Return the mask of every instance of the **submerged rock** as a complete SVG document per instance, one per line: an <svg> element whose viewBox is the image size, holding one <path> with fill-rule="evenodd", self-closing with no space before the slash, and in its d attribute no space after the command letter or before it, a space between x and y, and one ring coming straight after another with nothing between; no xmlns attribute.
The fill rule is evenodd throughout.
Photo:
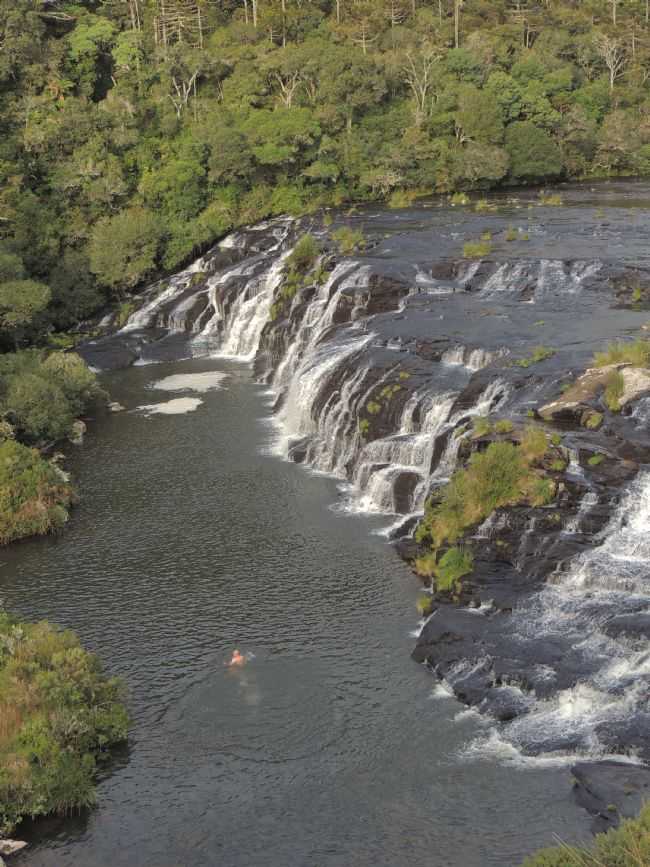
<svg viewBox="0 0 650 867"><path fill-rule="evenodd" d="M631 818L637 816L642 806L650 799L650 767L614 761L604 761L595 763L583 762L574 765L571 770L575 780L574 793L577 802L595 817L594 830L599 832L619 825L621 818Z"/></svg>

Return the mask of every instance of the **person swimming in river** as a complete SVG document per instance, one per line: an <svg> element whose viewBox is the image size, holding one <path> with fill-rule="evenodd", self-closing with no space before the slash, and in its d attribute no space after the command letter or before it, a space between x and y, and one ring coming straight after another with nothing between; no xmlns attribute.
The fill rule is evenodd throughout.
<svg viewBox="0 0 650 867"><path fill-rule="evenodd" d="M246 665L247 659L244 655L242 655L238 649L235 649L230 660L227 664L230 667L234 667Z"/></svg>

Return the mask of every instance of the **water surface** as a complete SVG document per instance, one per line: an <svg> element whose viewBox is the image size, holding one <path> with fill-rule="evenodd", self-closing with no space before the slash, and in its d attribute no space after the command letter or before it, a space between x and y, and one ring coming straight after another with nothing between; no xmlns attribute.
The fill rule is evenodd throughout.
<svg viewBox="0 0 650 867"><path fill-rule="evenodd" d="M28 831L34 846L14 863L39 867L349 867L415 865L467 867L516 865L532 849L554 843L554 833L572 841L586 837L590 818L572 802L568 766L514 766L497 752L469 759L466 747L482 732L480 719L437 691L432 676L410 660L418 583L369 520L331 511L337 496L335 481L272 457L268 448L274 433L265 396L245 365L200 360L133 368L103 378L113 397L131 409L179 396L146 388L166 376L221 370L230 374L222 389L198 394L203 403L189 414L148 416L130 412L111 416L96 426L70 461L83 498L63 536L18 545L2 553L0 596L17 613L70 626L128 685L133 725L128 754L121 755L98 789L98 808L86 817L43 823ZM246 669L232 674L222 664L235 646L256 655Z"/></svg>

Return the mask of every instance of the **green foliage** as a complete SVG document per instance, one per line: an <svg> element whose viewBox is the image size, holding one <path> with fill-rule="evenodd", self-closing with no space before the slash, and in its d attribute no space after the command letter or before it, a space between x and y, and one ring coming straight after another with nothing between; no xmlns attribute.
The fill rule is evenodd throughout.
<svg viewBox="0 0 650 867"><path fill-rule="evenodd" d="M450 197L450 201L452 205L459 206L464 206L469 204L470 200L467 194L461 192L459 193L455 193Z"/></svg>
<svg viewBox="0 0 650 867"><path fill-rule="evenodd" d="M104 285L114 288L121 287L133 288L154 270L162 232L157 219L152 213L140 207L134 207L115 216L103 218L95 225L89 246L90 268Z"/></svg>
<svg viewBox="0 0 650 867"><path fill-rule="evenodd" d="M94 782L97 760L113 745L127 737L128 717L122 702L122 687L118 681L104 676L96 657L84 651L74 633L59 631L45 622L33 624L16 622L0 609L0 835L10 833L23 817L54 813L65 814L76 808L92 806L94 799Z"/></svg>
<svg viewBox="0 0 650 867"><path fill-rule="evenodd" d="M427 595L420 595L416 603L416 607L421 617L428 617L432 612L434 604L432 597Z"/></svg>
<svg viewBox="0 0 650 867"><path fill-rule="evenodd" d="M552 461L550 465L551 470L555 472L563 472L566 468L566 462L560 459L555 459L557 460Z"/></svg>
<svg viewBox="0 0 650 867"><path fill-rule="evenodd" d="M289 269L298 271L299 273L304 274L312 268L316 261L320 253L320 247L315 237L310 234L304 234L298 241L286 261Z"/></svg>
<svg viewBox="0 0 650 867"><path fill-rule="evenodd" d="M492 429L489 418L485 416L475 416L472 420L473 436L477 438L489 435Z"/></svg>
<svg viewBox="0 0 650 867"><path fill-rule="evenodd" d="M545 206L560 206L563 204L563 200L561 194L557 193L547 193L543 191L539 194L538 200L540 205Z"/></svg>
<svg viewBox="0 0 650 867"><path fill-rule="evenodd" d="M548 444L546 434L542 428L534 425L529 425L523 433L520 444L521 449L527 461L532 462L537 461L544 457L548 449Z"/></svg>
<svg viewBox="0 0 650 867"><path fill-rule="evenodd" d="M488 256L492 249L492 244L488 241L479 240L481 241L470 242L466 242L463 247L463 258L482 258Z"/></svg>
<svg viewBox="0 0 650 867"><path fill-rule="evenodd" d="M560 434L559 433L555 433L551 435L550 439L551 443L555 446L560 446L562 442L562 438Z"/></svg>
<svg viewBox="0 0 650 867"><path fill-rule="evenodd" d="M597 430L602 425L604 418L603 414L599 412L593 411L588 414L584 422L584 426L588 429L593 430Z"/></svg>
<svg viewBox="0 0 650 867"><path fill-rule="evenodd" d="M554 356L556 351L551 348L543 346L536 346L533 350L530 356L526 358L518 360L514 363L518 366L523 368L527 368L550 358Z"/></svg>
<svg viewBox="0 0 650 867"><path fill-rule="evenodd" d="M35 336L44 321L44 313L51 299L51 293L48 287L32 280L12 280L0 284L0 326L12 339L16 348L30 332Z"/></svg>
<svg viewBox="0 0 650 867"><path fill-rule="evenodd" d="M571 847L565 844L542 850L524 861L522 867L646 867L650 862L650 804L645 804L638 818L624 820L619 827L597 835L593 846L587 849Z"/></svg>
<svg viewBox="0 0 650 867"><path fill-rule="evenodd" d="M368 434L370 427L370 423L368 419L363 418L358 421L358 428L360 433L363 438Z"/></svg>
<svg viewBox="0 0 650 867"><path fill-rule="evenodd" d="M367 412L371 415L376 415L381 412L382 408L381 404L375 401L369 401L366 406Z"/></svg>
<svg viewBox="0 0 650 867"><path fill-rule="evenodd" d="M462 578L471 573L473 569L473 556L469 550L458 547L447 550L435 567L435 584L437 592L452 592L457 589Z"/></svg>
<svg viewBox="0 0 650 867"><path fill-rule="evenodd" d="M362 230L355 230L347 226L343 226L332 233L331 237L337 244L341 253L345 255L349 255L359 250L363 250L366 245L366 240Z"/></svg>
<svg viewBox="0 0 650 867"><path fill-rule="evenodd" d="M612 371L607 378L604 394L604 400L607 407L613 412L619 412L621 408L620 400L624 393L625 387L625 381L622 375L619 371Z"/></svg>
<svg viewBox="0 0 650 867"><path fill-rule="evenodd" d="M36 444L56 441L70 434L74 420L95 402L105 400L105 395L97 384L95 376L77 354L54 352L49 354L35 350L25 350L18 353L0 356L0 411L14 426L19 437L28 443Z"/></svg>
<svg viewBox="0 0 650 867"><path fill-rule="evenodd" d="M495 422L494 429L497 434L507 434L511 433L514 429L514 425L510 420L506 419L502 419Z"/></svg>
<svg viewBox="0 0 650 867"><path fill-rule="evenodd" d="M506 242L513 242L518 240L519 234L519 230L509 227L506 232L505 237Z"/></svg>
<svg viewBox="0 0 650 867"><path fill-rule="evenodd" d="M599 453L593 455L589 458L587 462L590 467L596 467L600 465L604 460L604 455Z"/></svg>
<svg viewBox="0 0 650 867"><path fill-rule="evenodd" d="M46 534L60 529L68 519L67 510L73 500L73 491L60 470L43 459L36 450L25 446L10 439L4 439L0 444L0 546L28 536Z"/></svg>
<svg viewBox="0 0 650 867"><path fill-rule="evenodd" d="M650 341L643 339L639 339L629 342L615 342L610 344L605 351L595 353L594 360L595 367L602 367L614 364L622 364L624 363L639 367L650 367Z"/></svg>

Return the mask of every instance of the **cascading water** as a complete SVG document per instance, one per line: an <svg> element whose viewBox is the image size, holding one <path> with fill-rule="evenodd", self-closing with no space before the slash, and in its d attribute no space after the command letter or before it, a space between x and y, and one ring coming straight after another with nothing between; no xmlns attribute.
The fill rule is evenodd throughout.
<svg viewBox="0 0 650 867"><path fill-rule="evenodd" d="M533 690L522 692L516 665L508 673L508 660L499 660L503 692L516 693L517 699L525 705L525 711L481 743L471 745L471 750L496 748L507 742L516 754L565 757L584 756L595 757L622 752L635 739L629 732L646 732L650 717L650 643L647 638L647 625L650 619L650 471L644 472L635 480L603 534L603 544L577 557L566 571L557 575L525 606L513 613L512 633L509 638L518 658L538 659L539 682ZM565 685L554 667L543 662L551 657L562 660L562 670L575 673ZM489 668L495 665L494 657L483 661ZM633 759L634 746L625 753ZM547 691L547 685L558 687Z"/></svg>

